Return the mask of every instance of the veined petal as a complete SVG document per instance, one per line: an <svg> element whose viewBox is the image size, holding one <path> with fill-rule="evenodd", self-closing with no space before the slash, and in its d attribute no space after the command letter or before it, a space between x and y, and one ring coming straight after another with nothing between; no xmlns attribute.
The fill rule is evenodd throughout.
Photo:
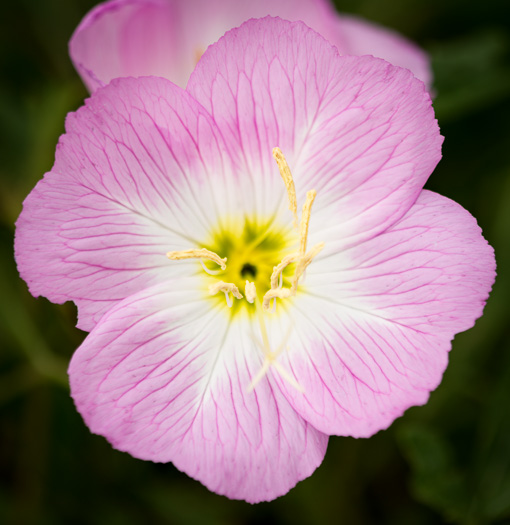
<svg viewBox="0 0 510 525"><path fill-rule="evenodd" d="M239 165L253 178L263 184L279 176L270 152L276 145L283 151L293 174L299 202L304 202L305 191L315 187L317 194L313 221L316 231L334 227L339 250L378 234L403 216L413 203L439 160L442 141L425 86L408 71L372 57L339 56L337 50L316 33L302 24L267 18L262 20L252 20L231 31L207 50L190 79L187 89L213 116L231 150L239 152ZM286 200L285 190L279 190L283 210Z"/></svg>
<svg viewBox="0 0 510 525"><path fill-rule="evenodd" d="M432 82L432 73L428 56L422 49L412 42L396 32L354 16L342 15L337 22L337 34L342 36L342 40L338 48L342 54L361 56L370 55L384 59L394 65L406 68L412 71L415 76L423 81L429 89ZM335 44L334 40L330 41Z"/></svg>
<svg viewBox="0 0 510 525"><path fill-rule="evenodd" d="M298 393L279 379L280 385L295 408L306 420L325 433L366 437L386 427L409 407L425 403L430 393L440 382L454 335L471 327L481 314L495 277L494 252L482 236L474 218L459 205L448 199L428 191L423 191L416 203L399 222L377 237L342 253L319 256L309 269L302 296L297 298L292 309L295 331L289 343L289 352L283 355L282 366L287 367L304 390L304 394Z"/></svg>
<svg viewBox="0 0 510 525"><path fill-rule="evenodd" d="M190 262L172 263L165 257L168 251L192 248L207 235L219 212L215 202L227 199L230 190L224 190L226 174L230 173L222 155L223 148L214 124L206 113L188 94L165 79L147 78L118 80L94 94L84 107L68 117L66 124L67 133L62 136L57 149L55 165L27 198L17 224L15 248L19 271L34 296L42 295L57 303L72 300L79 306L79 327L89 331L105 311L115 303L146 287L183 272L194 273L199 268L190 269ZM223 183L214 184L217 176Z"/></svg>
<svg viewBox="0 0 510 525"><path fill-rule="evenodd" d="M262 359L252 340L250 322L232 322L224 307L214 307L197 284L197 279L184 278L155 286L125 300L107 312L74 355L69 368L72 396L86 423L93 432L103 435L117 448L139 458L159 462L170 462L214 491L229 497L254 502L273 499L286 492L300 480L310 475L324 458L328 437L316 430L298 415L282 394L272 377L268 377L252 392L247 392L248 385L262 365Z"/></svg>

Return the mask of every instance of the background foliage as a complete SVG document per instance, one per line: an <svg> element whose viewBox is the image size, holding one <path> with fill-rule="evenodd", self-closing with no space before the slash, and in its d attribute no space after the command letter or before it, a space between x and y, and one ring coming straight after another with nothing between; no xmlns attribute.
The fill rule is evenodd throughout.
<svg viewBox="0 0 510 525"><path fill-rule="evenodd" d="M496 249L500 274L484 316L472 330L456 337L444 380L425 407L412 408L388 430L366 440L332 438L324 463L312 477L275 502L254 506L215 495L171 466L146 463L112 449L103 438L91 435L75 410L67 391L66 365L85 334L74 328L75 312L72 305L59 306L31 297L16 272L12 252L13 227L23 200L43 173L51 168L57 139L63 131L66 112L76 109L87 95L67 56L67 41L82 16L93 6L94 0L20 0L3 5L0 32L0 268L1 284L0 307L0 400L1 422L0 447L0 523L55 524L217 524L292 523L461 524L510 523L510 368L508 299L510 295L510 124L510 4L504 0L465 1L457 0L345 0L336 4L344 11L356 13L396 29L420 43L432 56L435 74L436 112L445 140L444 158L426 186L459 202L477 217L487 239Z"/></svg>

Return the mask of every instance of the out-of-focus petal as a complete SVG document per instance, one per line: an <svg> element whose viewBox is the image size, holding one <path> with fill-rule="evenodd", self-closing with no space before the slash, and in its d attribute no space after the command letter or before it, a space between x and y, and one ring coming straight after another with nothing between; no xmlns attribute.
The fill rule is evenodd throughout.
<svg viewBox="0 0 510 525"><path fill-rule="evenodd" d="M300 480L310 475L322 461L327 445L327 436L319 432L300 417L284 397L272 377L268 377L252 392L247 392L248 385L262 365L260 352L255 351L250 321L230 323L230 317L224 308L211 307L212 302L197 285L205 279L183 278L150 288L125 300L107 312L74 355L69 368L72 396L86 423L93 432L103 435L117 448L139 458L159 462L173 462L177 467L218 493L252 502L272 499L286 492Z"/></svg>
<svg viewBox="0 0 510 525"><path fill-rule="evenodd" d="M454 335L470 328L481 314L495 277L494 252L482 236L474 218L458 204L434 193L423 191L417 202L399 222L377 237L336 255L317 259L309 268L302 296L297 298L293 310L295 332L288 342L289 351L283 355L282 366L287 367L305 391L301 394L280 379L280 385L297 411L317 428L329 434L365 437L386 427L409 407L425 403L430 393L440 382Z"/></svg>
<svg viewBox="0 0 510 525"><path fill-rule="evenodd" d="M114 0L99 5L88 14L77 28L70 41L70 55L80 75L91 92L117 77L157 75L165 77L184 88L198 60L209 45L219 39L227 30L240 25L246 20L271 15L294 21L302 20L329 39L336 37L337 29L335 25L336 13L329 3L323 0L260 0L256 2L245 0L221 0L217 1L203 0Z"/></svg>
<svg viewBox="0 0 510 525"><path fill-rule="evenodd" d="M95 93L84 107L69 116L66 125L67 133L61 137L54 166L27 198L17 223L15 249L19 271L34 296L43 295L57 304L72 299L79 307L79 327L89 331L108 308L129 295L189 268L186 264L172 264L166 257L167 251L193 248L209 234L211 225L216 223L218 211L215 202L224 198L223 184L213 184L215 178L226 171L214 124L206 113L188 94L164 79L147 78L119 80Z"/></svg>
<svg viewBox="0 0 510 525"><path fill-rule="evenodd" d="M398 33L378 25L356 17L346 15L342 15L336 22L337 31L335 32L341 39L338 43L332 38L331 42L336 45L341 53L355 56L370 55L384 59L394 65L408 69L430 89L432 81L432 72L428 55L418 46Z"/></svg>
<svg viewBox="0 0 510 525"><path fill-rule="evenodd" d="M69 43L70 56L83 81L91 92L119 77L156 75L172 79L177 83L185 84L186 78L179 78L183 61L180 45L180 29L176 3L172 0L113 0L97 6L85 17L75 31Z"/></svg>
<svg viewBox="0 0 510 525"><path fill-rule="evenodd" d="M408 71L372 57L339 56L338 51L319 35L302 24L267 18L250 22L229 32L206 52L190 79L187 89L213 116L231 151L239 156L238 164L255 182L261 173L278 172L271 154L272 147L279 146L286 157L295 181L299 202L304 202L305 191L315 187L317 194L313 223L315 232L335 227L336 251L378 234L403 216L413 203L439 160L442 141L426 87ZM282 189L281 198L284 203L287 195Z"/></svg>

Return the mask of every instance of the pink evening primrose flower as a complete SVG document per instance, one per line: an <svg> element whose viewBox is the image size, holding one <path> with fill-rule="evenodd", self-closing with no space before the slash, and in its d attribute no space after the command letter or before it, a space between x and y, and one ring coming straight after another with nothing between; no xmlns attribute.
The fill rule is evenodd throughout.
<svg viewBox="0 0 510 525"><path fill-rule="evenodd" d="M160 77L117 79L95 92L82 108L68 116L53 168L26 198L17 226L15 247L19 270L34 296L43 295L58 304L72 299L78 307L80 328L91 332L73 356L69 369L72 396L90 431L105 436L114 447L147 461L170 462L217 493L253 502L274 499L311 474L323 460L329 435L367 437L388 426L410 406L424 404L440 382L454 335L471 327L482 311L495 276L494 254L472 216L459 205L422 187L440 159L441 138L425 86L409 72L374 57L340 56L335 48L304 24L268 18L246 22L206 50L184 90Z"/></svg>
<svg viewBox="0 0 510 525"><path fill-rule="evenodd" d="M431 74L428 57L421 49L397 33L349 15L339 15L328 0L111 0L94 8L84 19L76 30L70 42L70 55L77 70L91 92L119 77L156 75L169 79L184 88L197 61L208 46L219 39L228 30L251 18L259 18L267 15L278 16L288 20L304 22L323 36L343 54L358 55L373 55L386 60L395 65L409 69L430 88Z"/></svg>

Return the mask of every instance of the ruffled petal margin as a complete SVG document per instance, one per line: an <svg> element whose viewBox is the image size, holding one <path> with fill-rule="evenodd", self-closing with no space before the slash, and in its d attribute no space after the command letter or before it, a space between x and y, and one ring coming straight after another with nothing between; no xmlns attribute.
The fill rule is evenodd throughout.
<svg viewBox="0 0 510 525"><path fill-rule="evenodd" d="M299 481L309 476L321 462L326 450L328 437L311 426L299 416L282 394L271 376L251 392L247 392L250 382L262 365L261 353L254 351L250 322L230 322L230 315L197 286L199 278L184 278L150 288L123 301L106 313L73 356L69 369L72 396L88 427L95 433L105 436L114 447L141 459L159 462L173 462L175 466L219 494L254 502L273 499L285 493Z"/></svg>
<svg viewBox="0 0 510 525"><path fill-rule="evenodd" d="M387 427L409 407L424 404L430 394L440 383L454 335L471 327L482 312L495 278L494 252L482 236L474 218L459 205L446 198L424 190L415 205L400 221L378 237L336 255L317 260L310 266L302 295L295 300L292 311L295 333L289 341L289 351L282 355L282 366L292 371L294 377L304 390L302 395L279 377L278 382L291 403L306 420L325 433L366 437Z"/></svg>

